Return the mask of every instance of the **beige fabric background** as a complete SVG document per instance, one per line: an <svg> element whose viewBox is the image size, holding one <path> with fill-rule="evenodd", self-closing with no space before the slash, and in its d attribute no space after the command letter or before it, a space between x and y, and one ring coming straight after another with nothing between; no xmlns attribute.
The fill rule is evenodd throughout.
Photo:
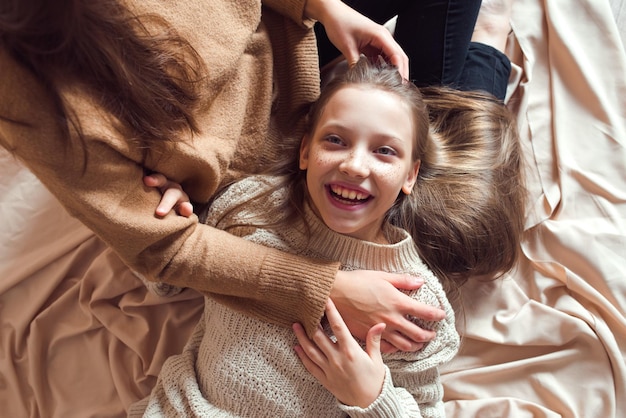
<svg viewBox="0 0 626 418"><path fill-rule="evenodd" d="M474 283L465 289L466 321L465 344L460 355L448 366L444 377L448 415L458 417L620 417L626 415L626 319L626 71L623 46L609 3L600 1L516 1L512 21L515 36L511 51L515 67L515 78L511 83L509 106L517 111L527 157L531 210L528 215L526 238L522 248L524 260L517 271L501 281L485 285ZM614 2L613 7L620 22L624 19L624 7Z"/></svg>
<svg viewBox="0 0 626 418"><path fill-rule="evenodd" d="M527 165L530 207L521 266L499 282L473 283L465 288L461 326L464 338L461 354L443 370L447 411L450 417L626 417L626 128L626 56L624 49L626 11L625 0L515 0L510 55L515 65L507 103L518 115ZM142 285L94 235L67 214L33 176L2 150L0 154L0 411L0 415L10 417L125 416L125 406L148 393L165 357L180 350L202 309L202 299L190 289L170 300L148 295Z"/></svg>
<svg viewBox="0 0 626 418"><path fill-rule="evenodd" d="M609 0L613 14L623 43L626 44L626 1L622 0Z"/></svg>

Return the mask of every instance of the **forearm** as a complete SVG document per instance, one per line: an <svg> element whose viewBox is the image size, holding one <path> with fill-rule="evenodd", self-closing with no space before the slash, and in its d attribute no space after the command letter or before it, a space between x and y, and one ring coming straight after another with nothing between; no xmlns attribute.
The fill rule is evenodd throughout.
<svg viewBox="0 0 626 418"><path fill-rule="evenodd" d="M313 23L312 17L305 12L305 7L309 0L262 0L262 4L283 16L288 17L296 23L302 25L310 27Z"/></svg>
<svg viewBox="0 0 626 418"><path fill-rule="evenodd" d="M167 282L180 286L190 287L212 295L219 302L247 312L260 319L290 327L295 322L301 322L310 333L316 328L322 316L339 264L307 259L251 242L205 225L199 225L198 237L193 237L186 242L183 250L172 262L164 272ZM189 259L198 259L194 255L200 245L207 250L197 261L204 260L195 273L189 275L187 265ZM206 248L203 243L209 240L209 244ZM187 251L193 253L186 256Z"/></svg>
<svg viewBox="0 0 626 418"><path fill-rule="evenodd" d="M443 290L435 277L431 276L420 290L416 292L412 292L412 296L423 303L442 306L446 312L446 318L436 323L431 323L429 327L436 332L436 337L421 350L413 353L406 353L400 352L389 354L385 357L385 363L389 369L396 389L403 388L412 398L419 407L423 415L435 417L445 417L443 401L444 393L440 378L439 367L452 359L459 349L459 337L455 327L454 314ZM425 326L426 322L416 319L417 322Z"/></svg>
<svg viewBox="0 0 626 418"><path fill-rule="evenodd" d="M154 197L142 190L134 190L123 193L96 186L90 191L78 181L63 177L56 177L55 173L64 172L60 165L54 171L45 166L30 162L29 166L74 217L80 220L111 246L127 265L150 280L157 280L183 287L190 287L205 293L220 294L222 301L261 319L288 326L295 322L302 322L310 331L316 327L322 315L338 266L303 259L255 244L204 224L198 224L195 216L189 219L172 215L159 220L151 213L158 200L158 192ZM127 174L136 175L138 185L140 172Z"/></svg>
<svg viewBox="0 0 626 418"><path fill-rule="evenodd" d="M290 256L283 258L281 253L250 243L208 226L198 224L196 216L189 219L173 215L160 219L153 215L161 196L158 191L145 188L142 183L141 153L119 137L116 142L110 138L121 135L116 129L107 126L101 113L93 112L99 119L93 118L84 123L86 137L69 139L55 116L55 107L45 88L34 80L32 75L3 55L0 48L0 62L4 71L0 83L0 112L0 143L26 164L29 168L56 197L70 213L92 230L111 247L129 267L151 280L159 280L223 295L239 308L261 318L288 326L295 322L302 322L309 330L314 328L321 317L338 266L313 262ZM220 166L207 173L207 165L183 178L211 178L214 184L220 183ZM191 170L184 157L177 157L182 151L162 159L171 163L168 172ZM204 186L212 187L208 180Z"/></svg>
<svg viewBox="0 0 626 418"><path fill-rule="evenodd" d="M339 0L306 0L306 3L304 7L304 15L309 18L318 21L323 24L333 17L337 16L348 6Z"/></svg>
<svg viewBox="0 0 626 418"><path fill-rule="evenodd" d="M296 22L306 21L307 19L312 20L319 21L323 23L328 19L332 18L338 15L349 7L340 0L262 0L262 4L285 16L289 17Z"/></svg>

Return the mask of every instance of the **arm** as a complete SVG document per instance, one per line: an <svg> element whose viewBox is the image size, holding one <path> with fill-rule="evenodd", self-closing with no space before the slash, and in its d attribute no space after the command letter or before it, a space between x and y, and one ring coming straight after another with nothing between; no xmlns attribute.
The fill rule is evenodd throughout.
<svg viewBox="0 0 626 418"><path fill-rule="evenodd" d="M390 32L383 26L376 23L339 0L263 0L263 4L282 15L287 16L297 23L306 26L311 26L314 21L319 21L325 28L331 41L344 56L349 64L355 63L361 53L367 56L374 56L383 55L393 64L397 66L404 78L408 78L408 57L394 39Z"/></svg>
<svg viewBox="0 0 626 418"><path fill-rule="evenodd" d="M421 351L413 353L395 353L387 355L384 360L389 369L394 386L405 389L405 395L409 395L419 406L422 413L427 416L445 416L443 397L443 389L440 379L439 369L441 365L450 361L458 352L460 341L455 324L455 314L437 278L431 272L426 279L425 285L417 292L413 292L412 298L431 305L435 304L443 307L446 312L446 318L438 322L432 322L428 324L419 319L413 319L421 326L435 330L437 334L436 338L428 343Z"/></svg>
<svg viewBox="0 0 626 418"><path fill-rule="evenodd" d="M344 56L349 65L356 63L361 53L370 57L376 57L381 54L390 62L398 67L400 74L407 80L409 75L408 68L409 64L407 55L397 43L389 31L383 26L376 23L358 12L339 0L307 0L304 12L307 17L317 20L323 25L330 40Z"/></svg>
<svg viewBox="0 0 626 418"><path fill-rule="evenodd" d="M261 0L262 5L271 9L281 15L287 17L295 23L301 26L309 28L313 26L314 22L305 12L306 3L310 0Z"/></svg>
<svg viewBox="0 0 626 418"><path fill-rule="evenodd" d="M397 289L412 290L418 289L423 283L423 279L405 274L395 274L372 271L343 271L339 270L331 291L331 298L341 314L353 335L364 341L371 327L379 323L387 324L383 336L382 351L388 353L398 351L416 351L422 348L425 342L432 340L435 336L434 332L421 328L406 317L417 317L429 322L445 319L445 312L431 305L419 302ZM156 211L156 215L163 216L177 207L184 206L189 214L178 213L182 216L190 216L191 210L188 197L179 184L171 181L161 174L154 173L144 177L145 186L158 188L163 195ZM161 294L172 292L169 286L164 293L153 285L151 287Z"/></svg>
<svg viewBox="0 0 626 418"><path fill-rule="evenodd" d="M218 293L231 297L230 303L262 319L288 326L297 319L313 330L319 321L338 267L338 263L323 263L290 255L242 240L227 233L198 223L197 217L186 218L173 215L159 219L153 214L160 198L159 191L143 187L140 179L143 175L141 150L134 148L121 138L122 134L93 103L83 97L69 96L81 113L85 138L68 137L56 119L56 108L45 88L26 70L9 57L5 50L0 47L0 67L4 68L0 81L0 143L28 166L73 216L81 221L112 247L128 266L151 280L161 280L182 287L194 287L201 291ZM191 147L179 143L162 145L181 147L174 152L163 154L161 165L154 166L168 172L183 171L182 178L198 179L209 178L203 185L209 188L221 181L221 167L201 163ZM215 159L219 161L222 157L218 148Z"/></svg>

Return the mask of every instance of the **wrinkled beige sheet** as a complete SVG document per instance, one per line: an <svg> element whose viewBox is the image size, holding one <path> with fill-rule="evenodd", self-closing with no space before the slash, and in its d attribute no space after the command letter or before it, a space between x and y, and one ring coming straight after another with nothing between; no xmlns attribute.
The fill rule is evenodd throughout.
<svg viewBox="0 0 626 418"><path fill-rule="evenodd" d="M499 282L467 285L464 292L463 347L457 358L443 370L447 411L450 417L626 417L626 104L626 59L608 0L515 0L510 53L515 64L508 103L518 114L527 163L530 208L521 266ZM147 394L166 356L181 349L202 308L202 299L190 289L171 300L148 295L141 284L90 231L68 216L37 180L2 150L0 153L0 417L58 417L123 416L126 405Z"/></svg>
<svg viewBox="0 0 626 418"><path fill-rule="evenodd" d="M448 415L454 417L626 417L626 141L626 59L609 3L598 0L575 1L563 0L515 0L513 14L514 44L511 49L516 75L509 104L517 113L527 158L531 208L528 216L526 237L522 246L523 260L519 269L501 281L484 285L475 283L464 289L465 319L464 345L459 355L444 371Z"/></svg>
<svg viewBox="0 0 626 418"><path fill-rule="evenodd" d="M173 299L161 299L146 293L145 288L104 244L80 223L70 217L39 182L2 150L0 154L0 305L0 417L106 417L125 416L125 408L132 402L146 395L154 384L162 362L170 355L180 350L203 308L202 299L193 291L187 290Z"/></svg>

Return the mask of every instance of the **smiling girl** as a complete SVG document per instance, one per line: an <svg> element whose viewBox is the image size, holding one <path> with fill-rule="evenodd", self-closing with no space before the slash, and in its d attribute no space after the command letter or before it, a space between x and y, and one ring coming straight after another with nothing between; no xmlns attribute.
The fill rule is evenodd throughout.
<svg viewBox="0 0 626 418"><path fill-rule="evenodd" d="M453 213L461 200L468 201L479 195L489 207L477 222L489 225L503 209L491 201L505 195L522 198L510 179L519 168L519 151L513 124L501 105L487 96L437 89L436 98L425 98L413 84L403 81L397 70L382 63L374 64L365 59L326 86L309 114L309 125L298 150L270 175L249 177L228 187L211 205L206 222L252 241L297 254L340 261L344 270L369 269L416 275L424 278L424 285L409 295L421 302L443 309L447 316L441 321L414 320L418 326L436 332L436 337L417 352L397 352L381 354L381 336L386 324L373 325L364 342L354 339L330 299L319 328L309 338L300 324L294 324L293 330L261 321L221 304L219 297L206 297L204 315L182 354L168 359L150 396L132 407L131 416L145 412L145 416L241 416L264 417L288 416L317 417L441 417L445 415L438 367L456 355L459 345L454 312L443 288L453 290L455 275L440 274L441 282L431 270L448 271L436 256L431 268L420 258L420 252L437 252L425 247L442 246L463 228L455 223L469 221ZM450 207L450 224L437 234L416 242L407 231L428 220L418 218L438 212L444 216ZM516 232L518 212L507 212L499 218L513 217L490 227L503 233ZM465 176L450 200L445 197L460 172ZM452 127L437 124L441 114L458 124ZM484 228L469 233L485 237ZM480 207L467 210L475 216Z"/></svg>
<svg viewBox="0 0 626 418"><path fill-rule="evenodd" d="M309 201L314 211L331 230L363 240L385 244L390 244L383 234L383 224L387 211L397 202L399 193L410 194L418 173L421 156L417 144L426 141L428 133L423 109L417 108L413 116L413 106L400 100L397 94L365 84L355 84L337 89L323 105L311 134L304 137L300 154L300 169L306 171L306 184Z"/></svg>

